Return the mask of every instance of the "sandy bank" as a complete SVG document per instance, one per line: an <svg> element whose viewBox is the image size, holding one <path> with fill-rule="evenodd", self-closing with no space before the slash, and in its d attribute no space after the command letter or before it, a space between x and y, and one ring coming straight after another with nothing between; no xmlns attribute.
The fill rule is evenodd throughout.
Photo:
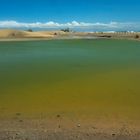
<svg viewBox="0 0 140 140"><path fill-rule="evenodd" d="M72 32L67 33L62 31L35 31L35 32L19 30L5 29L1 30L0 31L0 41L17 41L34 40L39 40L56 39L90 39L101 38L105 38L112 39L110 38L117 39L125 39L136 40L140 40L140 33L108 33L96 33Z"/></svg>

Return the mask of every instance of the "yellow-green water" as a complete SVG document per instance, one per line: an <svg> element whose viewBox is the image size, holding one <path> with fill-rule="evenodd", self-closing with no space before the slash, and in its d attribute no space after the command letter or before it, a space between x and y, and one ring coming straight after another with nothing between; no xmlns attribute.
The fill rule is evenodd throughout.
<svg viewBox="0 0 140 140"><path fill-rule="evenodd" d="M48 41L38 41L16 42L0 42L0 103L1 115L6 114L4 116L18 112L29 115L33 114L35 115L39 113L55 113L62 112L66 113L98 114L122 115L122 116L140 118L140 42L123 40L52 40Z"/></svg>

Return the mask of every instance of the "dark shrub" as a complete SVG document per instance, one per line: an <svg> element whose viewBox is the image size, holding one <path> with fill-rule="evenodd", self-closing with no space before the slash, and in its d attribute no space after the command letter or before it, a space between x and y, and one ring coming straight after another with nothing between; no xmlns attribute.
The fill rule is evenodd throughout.
<svg viewBox="0 0 140 140"><path fill-rule="evenodd" d="M61 31L66 32L70 32L70 29L68 28L64 29L61 29Z"/></svg>
<svg viewBox="0 0 140 140"><path fill-rule="evenodd" d="M29 32L33 32L33 30L31 29L26 30Z"/></svg>
<svg viewBox="0 0 140 140"><path fill-rule="evenodd" d="M139 37L138 33L136 36L135 34L135 38L138 39Z"/></svg>

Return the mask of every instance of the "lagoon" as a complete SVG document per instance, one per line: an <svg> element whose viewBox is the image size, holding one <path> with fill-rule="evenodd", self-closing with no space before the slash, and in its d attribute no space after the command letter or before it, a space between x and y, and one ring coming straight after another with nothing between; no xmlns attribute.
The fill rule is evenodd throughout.
<svg viewBox="0 0 140 140"><path fill-rule="evenodd" d="M138 119L140 116L140 112L139 108L140 104L139 100L140 98L140 42L138 41L125 40L91 39L75 39L73 40L58 40L38 41L0 42L0 106L1 112L4 110L0 115L5 117L20 112L26 116L36 116L41 113L48 114L58 113L75 114L93 115L114 116L126 117L132 119Z"/></svg>

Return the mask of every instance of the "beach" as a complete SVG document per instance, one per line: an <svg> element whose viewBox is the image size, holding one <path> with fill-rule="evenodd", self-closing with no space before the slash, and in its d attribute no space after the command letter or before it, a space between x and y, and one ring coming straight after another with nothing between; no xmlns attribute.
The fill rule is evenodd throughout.
<svg viewBox="0 0 140 140"><path fill-rule="evenodd" d="M110 120L106 120L105 122L92 119L88 124L86 119L80 121L75 119L76 120L66 119L64 115L58 117L58 115L54 116L52 117L54 118L49 119L49 117L44 116L40 116L40 118L36 119L32 118L26 119L20 115L15 114L15 116L11 119L5 119L0 121L0 127L1 125L0 132L0 139L3 140L10 140L14 139L19 140L47 140L57 140L61 139L72 140L90 140L94 139L99 140L140 140L139 124L130 122L130 124L125 122L120 122L120 124L119 125L118 120L115 122Z"/></svg>

